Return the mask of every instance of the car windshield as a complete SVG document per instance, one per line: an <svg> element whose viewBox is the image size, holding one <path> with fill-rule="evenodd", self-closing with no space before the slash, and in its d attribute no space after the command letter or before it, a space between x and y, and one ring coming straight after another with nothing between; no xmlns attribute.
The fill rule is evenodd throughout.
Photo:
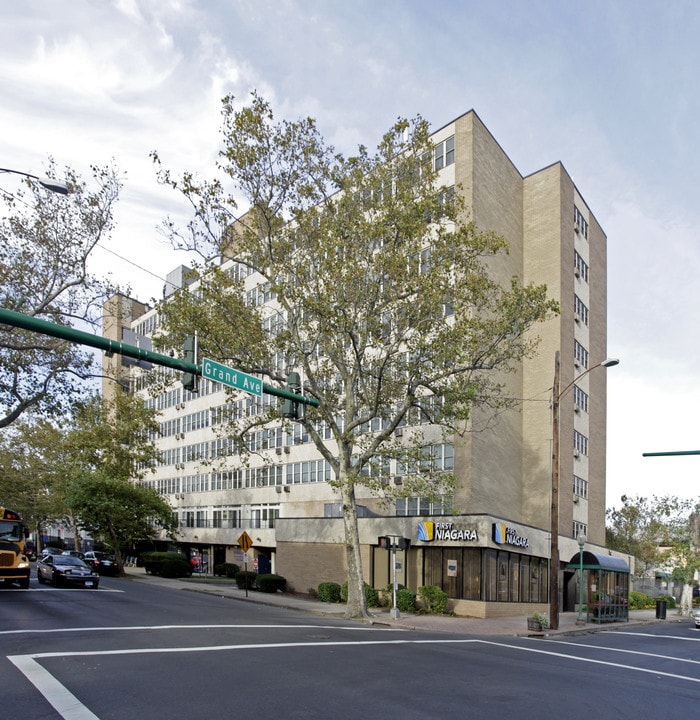
<svg viewBox="0 0 700 720"><path fill-rule="evenodd" d="M76 557L70 556L65 556L55 556L54 561L57 564L75 566L85 566L82 560Z"/></svg>

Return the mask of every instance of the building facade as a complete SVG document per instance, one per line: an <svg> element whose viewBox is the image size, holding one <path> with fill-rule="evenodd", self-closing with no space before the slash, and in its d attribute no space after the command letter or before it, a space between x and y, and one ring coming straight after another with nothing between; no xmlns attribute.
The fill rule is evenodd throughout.
<svg viewBox="0 0 700 720"><path fill-rule="evenodd" d="M561 306L561 314L534 329L541 341L536 357L521 362L517 372L507 376L507 394L523 401L496 417L477 410L472 417L472 433L434 446L435 459L459 479L451 506L411 497L387 503L358 487L365 579L379 589L390 583L391 553L377 545L378 536L393 535L412 539L411 547L402 557L399 582L415 590L422 585L438 585L447 591L456 608L477 616L513 612L514 602L525 612L547 603L552 475L552 393L556 352L560 352L560 442L559 545L561 550L560 605L565 611L574 603L575 589L565 561L578 552L577 535L584 531L590 548L605 546L606 374L603 368L588 373L607 357L606 236L560 162L523 177L475 113L470 111L434 133L434 162L442 185L458 187L478 228L498 232L509 244L510 252L492 261L491 270L505 285L516 275L525 283L544 284ZM226 442L214 432L226 399L222 385L201 379L198 394L189 393L177 383L159 397L146 399L160 412L162 462L144 482L166 495L178 516L181 547L208 569L223 561L242 563L243 555L236 541L244 529L253 539L251 558L258 570L282 573L296 592L314 590L321 581L345 581L345 564L338 494L328 483L330 470L299 423L251 432L250 446L267 460L244 466L226 454ZM133 344L144 343L158 328L157 312L130 298L116 295L105 306L104 334ZM115 357L104 359L105 375L141 392L148 369ZM249 302L267 302L255 274L244 276ZM239 397L243 412L256 413L276 398ZM168 276L165 296L186 282L186 269L180 267ZM386 483L401 483L400 469L388 466ZM113 392L114 381L105 380L104 393ZM247 273L231 262L230 273Z"/></svg>

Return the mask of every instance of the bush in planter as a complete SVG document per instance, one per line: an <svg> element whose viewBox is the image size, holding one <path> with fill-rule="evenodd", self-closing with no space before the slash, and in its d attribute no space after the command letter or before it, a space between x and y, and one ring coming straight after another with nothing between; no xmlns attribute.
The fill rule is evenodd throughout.
<svg viewBox="0 0 700 720"><path fill-rule="evenodd" d="M420 601L422 610L429 614L443 614L447 611L448 596L442 589L437 586L423 586L418 589L418 597Z"/></svg>
<svg viewBox="0 0 700 720"><path fill-rule="evenodd" d="M340 584L333 582L323 582L318 585L317 591L318 597L322 602L331 603L342 603L341 587Z"/></svg>
<svg viewBox="0 0 700 720"><path fill-rule="evenodd" d="M278 591L284 591L286 588L286 578L283 577L276 574L258 574L255 580L259 590L266 593L274 593Z"/></svg>
<svg viewBox="0 0 700 720"><path fill-rule="evenodd" d="M631 591L629 594L629 609L642 609L653 608L655 605L654 599L642 592L636 591Z"/></svg>
<svg viewBox="0 0 700 720"><path fill-rule="evenodd" d="M253 589L256 583L257 573L250 571L239 571L235 577L236 584L239 589Z"/></svg>

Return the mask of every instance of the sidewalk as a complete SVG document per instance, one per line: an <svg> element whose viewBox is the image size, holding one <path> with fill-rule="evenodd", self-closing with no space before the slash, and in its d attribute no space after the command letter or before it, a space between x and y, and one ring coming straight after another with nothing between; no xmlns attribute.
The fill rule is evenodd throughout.
<svg viewBox="0 0 700 720"><path fill-rule="evenodd" d="M241 601L280 607L322 616L344 618L345 605L325 603L305 596L283 593L264 593L257 591L249 591L247 597L245 591L237 588L234 583L221 581L211 577L179 579L169 579L148 575L142 568L130 567L125 569L126 577L186 591L206 593ZM403 613L397 618L390 617L390 610L373 608L369 610L377 624L399 628L437 632L463 633L468 635L535 636L539 634L528 631L525 615L483 619L463 617L426 615ZM574 634L595 632L653 623L692 623L691 618L684 618L671 611L665 620L656 620L655 609L630 611L630 618L628 622L577 625L578 613L560 613L560 628L556 631L546 630L543 635Z"/></svg>

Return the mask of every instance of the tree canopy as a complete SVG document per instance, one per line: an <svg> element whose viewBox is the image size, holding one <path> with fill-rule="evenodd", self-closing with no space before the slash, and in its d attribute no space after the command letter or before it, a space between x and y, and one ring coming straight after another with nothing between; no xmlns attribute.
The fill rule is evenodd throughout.
<svg viewBox="0 0 700 720"><path fill-rule="evenodd" d="M27 187L12 194L0 191L6 209L0 222L0 307L62 325L91 324L99 318L102 303L111 291L105 280L92 276L87 269L88 259L98 242L108 237L113 225L112 212L122 185L113 167L93 168L91 187L67 166L62 174L69 191L68 195L55 195L33 180L27 179ZM47 417L65 416L72 400L86 390L85 378L91 375L92 355L74 344L17 328L0 325L0 428L8 426L28 411ZM52 160L47 170L48 177L58 178L59 172Z"/></svg>
<svg viewBox="0 0 700 720"><path fill-rule="evenodd" d="M503 375L513 370L520 359L533 353L538 342L530 328L559 310L543 286L523 285L515 277L504 288L492 275L489 264L508 249L504 239L471 223L458 191L438 185L428 124L421 118L396 121L371 154L364 146L347 158L325 143L312 119L276 122L269 104L255 93L249 105L237 108L232 97L223 100L223 145L218 166L224 179L207 182L188 174L176 180L159 163L161 180L181 192L192 202L193 218L186 230L167 224L173 245L200 253L201 263L193 270L198 292L182 291L159 308L171 343L197 330L202 354L283 384L290 369L301 374L304 394L319 400L319 408L308 408L301 422L321 455L330 464L343 509L348 580L348 616L366 615L357 520L356 485L387 492L379 477L387 457L403 464L407 471L400 493L448 496L455 478L448 469L430 459L425 447L466 430L473 406L499 407L509 402L502 392ZM233 417L226 432L242 439L253 424L280 420L273 406L264 415ZM244 294L244 282L254 273L256 288Z"/></svg>

